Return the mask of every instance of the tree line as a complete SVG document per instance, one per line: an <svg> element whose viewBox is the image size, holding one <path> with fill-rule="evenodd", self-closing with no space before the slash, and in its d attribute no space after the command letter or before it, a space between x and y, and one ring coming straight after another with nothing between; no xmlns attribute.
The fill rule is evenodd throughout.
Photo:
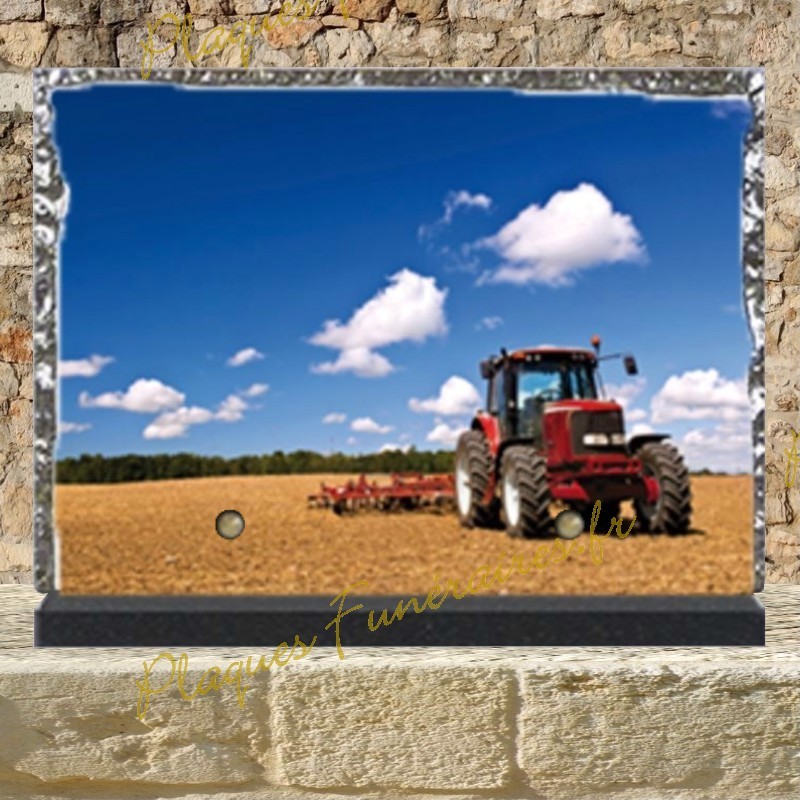
<svg viewBox="0 0 800 800"><path fill-rule="evenodd" d="M109 457L98 454L64 458L56 463L56 481L63 484L76 483L110 483L221 476L306 474L315 473L345 473L349 474L404 472L444 473L454 471L454 453L450 451L418 451L413 448L406 452L399 451L354 455L340 453L326 454L305 450L299 450L286 453L281 451L260 455L245 455L233 458L185 453L150 455L131 454Z"/></svg>
<svg viewBox="0 0 800 800"><path fill-rule="evenodd" d="M249 475L277 475L327 473L344 474L405 472L446 473L454 471L454 451L419 451L412 448L406 452L399 451L354 455L340 453L326 454L305 450L257 455L245 455L228 459L218 456L205 456L189 453L146 455L130 454L112 457L96 454L60 459L56 465L56 483L110 483L205 477ZM706 469L691 472L695 475L723 475Z"/></svg>

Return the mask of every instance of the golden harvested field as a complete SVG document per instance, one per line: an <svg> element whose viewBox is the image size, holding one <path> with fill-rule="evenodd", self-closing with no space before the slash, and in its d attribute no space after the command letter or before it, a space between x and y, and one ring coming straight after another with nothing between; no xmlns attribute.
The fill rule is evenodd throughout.
<svg viewBox="0 0 800 800"><path fill-rule="evenodd" d="M545 540L513 540L501 531L462 529L454 512L365 512L339 518L329 510L306 508L306 496L316 491L322 478L340 484L347 476L301 476L227 477L106 485L59 485L56 494L56 518L61 544L61 589L66 594L316 594L332 598L352 583L368 581L359 594L427 594L435 576L466 582L481 565L495 566L517 553L530 558ZM604 540L603 563L597 567L588 556L589 533L584 533L565 562L511 578L499 591L510 594L723 594L750 593L753 580L752 480L749 476L693 477L694 531L677 537L633 531L625 540L613 535ZM215 516L224 509L239 509L247 523L240 538L226 541L215 533ZM632 509L623 505L623 511L629 519Z"/></svg>

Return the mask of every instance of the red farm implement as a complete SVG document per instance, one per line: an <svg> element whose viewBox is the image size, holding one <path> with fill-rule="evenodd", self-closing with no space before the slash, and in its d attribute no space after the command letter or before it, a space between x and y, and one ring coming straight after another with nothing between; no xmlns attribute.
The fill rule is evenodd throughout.
<svg viewBox="0 0 800 800"><path fill-rule="evenodd" d="M454 496L454 478L453 474L424 475L416 473L391 474L389 483L381 484L362 475L356 480L349 480L345 485L333 486L322 482L319 493L308 496L308 503L310 508L330 508L336 513L352 512L362 509L375 509L383 511L410 510L425 507L447 508L453 506Z"/></svg>

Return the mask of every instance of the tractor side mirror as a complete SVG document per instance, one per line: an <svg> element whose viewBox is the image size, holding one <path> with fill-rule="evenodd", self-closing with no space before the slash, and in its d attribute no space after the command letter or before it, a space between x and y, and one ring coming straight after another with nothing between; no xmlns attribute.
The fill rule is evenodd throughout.
<svg viewBox="0 0 800 800"><path fill-rule="evenodd" d="M493 373L492 360L485 360L480 362L480 370L481 376L484 380L488 380L492 377Z"/></svg>
<svg viewBox="0 0 800 800"><path fill-rule="evenodd" d="M632 356L624 356L624 367L627 375L638 375L638 369L635 358Z"/></svg>

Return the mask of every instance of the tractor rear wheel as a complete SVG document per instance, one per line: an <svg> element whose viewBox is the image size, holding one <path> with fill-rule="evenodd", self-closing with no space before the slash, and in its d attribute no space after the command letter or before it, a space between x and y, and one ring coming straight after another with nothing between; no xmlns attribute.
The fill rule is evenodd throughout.
<svg viewBox="0 0 800 800"><path fill-rule="evenodd" d="M488 441L481 431L470 430L464 433L459 438L456 453L455 479L456 502L460 524L466 528L483 527L496 527L498 523L497 504L493 499L489 504L484 504L484 496L491 479L493 463Z"/></svg>
<svg viewBox="0 0 800 800"><path fill-rule="evenodd" d="M634 507L641 529L645 531L662 531L669 534L684 533L689 529L692 508L691 503L692 498L688 470L679 451L673 445L663 442L644 444L634 455L641 460L645 475L655 478L658 482L660 493L658 500L652 505L642 500L634 500Z"/></svg>
<svg viewBox="0 0 800 800"><path fill-rule="evenodd" d="M547 477L546 462L533 448L524 446L512 446L507 449L502 458L501 481L501 502L502 514L508 534L516 538L532 538L545 533L551 522L549 511L551 497Z"/></svg>

